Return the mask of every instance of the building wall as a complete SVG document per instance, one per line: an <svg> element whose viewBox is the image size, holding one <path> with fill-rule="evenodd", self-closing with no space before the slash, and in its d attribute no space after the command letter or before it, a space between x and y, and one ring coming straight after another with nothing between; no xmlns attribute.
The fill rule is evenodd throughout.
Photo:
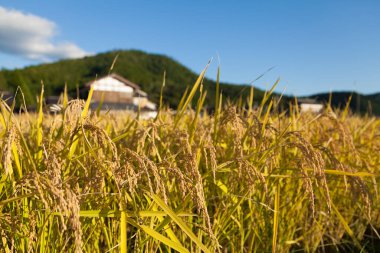
<svg viewBox="0 0 380 253"><path fill-rule="evenodd" d="M104 102L115 103L131 103L133 97L134 91L132 87L128 86L116 79L111 77L104 77L91 84L94 88L93 101L100 101L103 93L104 93Z"/></svg>
<svg viewBox="0 0 380 253"><path fill-rule="evenodd" d="M94 102L100 101L103 93L104 93L104 102L115 103L132 103L133 101L133 94L127 93L118 92L110 91L104 91L94 90L92 100Z"/></svg>
<svg viewBox="0 0 380 253"><path fill-rule="evenodd" d="M323 105L321 104L313 104L304 103L300 104L301 113L302 112L308 112L306 111L313 112L317 113L321 111L322 111L323 107Z"/></svg>

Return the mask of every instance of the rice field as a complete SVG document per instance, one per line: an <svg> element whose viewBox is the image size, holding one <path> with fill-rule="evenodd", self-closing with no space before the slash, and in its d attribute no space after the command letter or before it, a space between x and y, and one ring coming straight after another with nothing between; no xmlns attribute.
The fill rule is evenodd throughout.
<svg viewBox="0 0 380 253"><path fill-rule="evenodd" d="M224 103L222 95L216 96L217 105L213 114L209 114L202 108L207 96L202 89L203 71L193 87L185 93L176 112L172 112L161 103L158 115L155 119L145 120L127 113L117 113L89 110L91 90L87 101L77 100L68 101L67 94L63 93L62 110L55 115L43 114L43 88L39 100L39 107L36 113L17 113L2 101L0 120L0 252L292 252L379 252L380 205L378 196L380 163L380 119L368 116L354 116L347 110L336 111L327 106L321 114L300 113L295 102L286 113L278 111L277 102L271 98L271 91L266 93L258 108L253 109L254 89L243 104ZM216 94L220 94L218 84Z"/></svg>

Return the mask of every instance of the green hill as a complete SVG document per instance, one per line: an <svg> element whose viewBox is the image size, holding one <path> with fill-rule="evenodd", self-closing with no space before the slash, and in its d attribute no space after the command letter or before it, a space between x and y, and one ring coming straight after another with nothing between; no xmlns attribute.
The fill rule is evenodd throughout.
<svg viewBox="0 0 380 253"><path fill-rule="evenodd" d="M77 84L80 89L88 82L92 80L97 76L101 77L108 74L111 66L116 56L119 55L112 71L140 85L142 89L148 93L152 101L158 102L164 71L166 71L166 85L164 91L164 99L166 103L175 108L179 102L181 97L187 86L191 86L196 80L198 75L176 61L166 56L155 54L149 54L141 51L133 50L123 51L119 50L100 54L79 59L63 60L57 62L28 67L16 70L4 70L0 71L0 90L6 90L14 92L19 85L24 92L27 104L33 104L41 86L41 81L44 82L46 95L57 95L61 93L65 83L67 83L69 92L72 97L76 97L77 91ZM242 93L244 97L248 95L250 89L243 89L248 86L243 86L221 83L221 88L224 97L234 100L238 99ZM206 78L204 82L204 88L208 91L206 106L210 107L214 105L215 90L215 82ZM255 99L261 99L263 92L258 90L255 93Z"/></svg>
<svg viewBox="0 0 380 253"><path fill-rule="evenodd" d="M193 85L199 74L193 72L178 62L167 56L156 54L152 54L136 50L118 50L90 56L80 59L62 60L57 62L32 66L21 69L0 71L0 90L14 92L17 86L21 87L28 105L34 105L41 86L41 80L45 84L45 95L59 95L63 90L64 84L67 83L69 94L73 97L77 97L77 86L81 91L81 95L85 96L82 89L85 84L94 79L108 74L114 60L117 55L117 60L112 71L140 85L142 89L148 93L151 101L158 102L163 79L163 74L166 70L166 85L164 91L164 102L175 109L187 87ZM380 115L380 93L369 95L365 95L349 92L333 92L332 97L332 106L337 107L344 107L348 99L352 95L350 107L352 111L362 113L371 110L373 114ZM241 97L245 100L249 92L249 86L220 83L224 99L235 101ZM208 93L205 107L214 108L215 88L215 80L204 79L204 88ZM329 93L321 93L309 97L326 103L329 99ZM264 92L255 88L255 101L260 101ZM282 100L283 105L293 98L283 95Z"/></svg>

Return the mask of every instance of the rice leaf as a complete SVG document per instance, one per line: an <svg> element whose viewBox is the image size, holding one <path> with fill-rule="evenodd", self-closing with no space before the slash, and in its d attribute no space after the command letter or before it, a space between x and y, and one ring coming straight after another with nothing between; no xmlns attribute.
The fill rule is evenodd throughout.
<svg viewBox="0 0 380 253"><path fill-rule="evenodd" d="M39 150L38 149L37 159L40 160L42 159L42 151L43 153L42 147L43 129L42 131L43 112L43 104L44 90L44 86L42 83L41 87L41 91L39 99L38 111L37 126L36 124L37 134L37 146Z"/></svg>
<svg viewBox="0 0 380 253"><path fill-rule="evenodd" d="M173 241L157 232L149 227L144 225L139 225L140 228L149 235L153 238L161 242L171 248L177 251L183 253L185 253L190 252L185 248L179 243L174 241Z"/></svg>
<svg viewBox="0 0 380 253"><path fill-rule="evenodd" d="M277 251L277 241L278 229L279 211L280 193L279 183L277 186L275 189L275 193L274 210L273 228L272 247L272 253L278 252Z"/></svg>
<svg viewBox="0 0 380 253"><path fill-rule="evenodd" d="M175 214L157 195L152 193L150 193L151 196L155 203L163 209L173 220L182 230L183 232L187 234L192 241L201 249L205 252L210 252L207 248L197 237L186 224L182 221L180 217Z"/></svg>

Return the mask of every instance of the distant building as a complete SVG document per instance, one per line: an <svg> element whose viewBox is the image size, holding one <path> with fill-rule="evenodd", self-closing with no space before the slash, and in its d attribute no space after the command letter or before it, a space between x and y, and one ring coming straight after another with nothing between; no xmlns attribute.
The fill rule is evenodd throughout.
<svg viewBox="0 0 380 253"><path fill-rule="evenodd" d="M130 109L135 110L139 107L141 110L152 111L156 111L156 104L149 101L147 93L141 90L141 88L136 84L116 74L111 74L104 77L98 79L87 84L86 87L89 89L92 85L94 88L92 99L92 104L95 108L101 101L103 96L103 101L102 108L109 109Z"/></svg>
<svg viewBox="0 0 380 253"><path fill-rule="evenodd" d="M13 101L14 96L11 92L5 91L0 91L0 98L4 101L9 105L11 105Z"/></svg>
<svg viewBox="0 0 380 253"><path fill-rule="evenodd" d="M298 104L300 109L300 112L311 112L318 113L322 111L324 107L322 103L318 102L316 99L304 98L298 100Z"/></svg>
<svg viewBox="0 0 380 253"><path fill-rule="evenodd" d="M45 102L47 105L58 104L61 102L61 96L48 96L45 98Z"/></svg>

